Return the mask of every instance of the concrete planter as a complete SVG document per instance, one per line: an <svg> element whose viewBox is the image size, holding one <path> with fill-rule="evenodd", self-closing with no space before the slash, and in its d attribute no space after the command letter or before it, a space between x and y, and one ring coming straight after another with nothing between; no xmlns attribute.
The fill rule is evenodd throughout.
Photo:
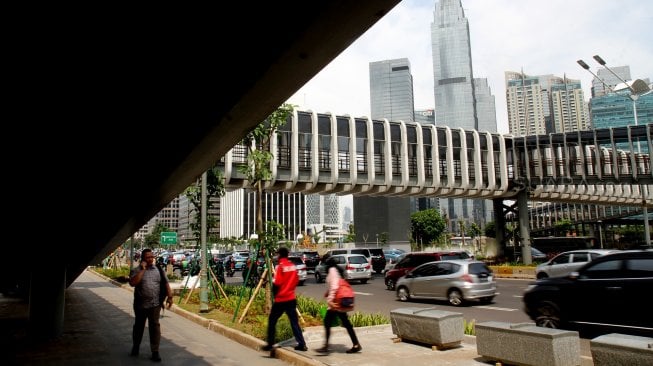
<svg viewBox="0 0 653 366"><path fill-rule="evenodd" d="M475 329L478 354L489 359L515 365L552 366L573 366L581 364L580 349L580 341L578 332L538 327L531 323L523 323L513 324L501 322L486 322L477 324Z"/></svg>
<svg viewBox="0 0 653 366"><path fill-rule="evenodd" d="M595 366L610 365L649 365L653 364L653 338L612 333L595 338L590 341L590 347L593 361Z"/></svg>
<svg viewBox="0 0 653 366"><path fill-rule="evenodd" d="M431 345L434 348L439 350L459 346L464 336L464 323L462 314L451 312L432 309L416 308L401 308L392 310L390 314L393 333L400 339L405 339Z"/></svg>

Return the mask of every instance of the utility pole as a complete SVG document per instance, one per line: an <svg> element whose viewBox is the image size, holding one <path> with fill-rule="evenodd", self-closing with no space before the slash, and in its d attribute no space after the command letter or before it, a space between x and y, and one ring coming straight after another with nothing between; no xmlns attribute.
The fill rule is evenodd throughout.
<svg viewBox="0 0 653 366"><path fill-rule="evenodd" d="M202 174L201 193L201 238L201 252L200 257L201 261L200 280L200 312L208 312L208 290L207 263L208 259L207 252L207 245L206 241L207 237L207 175L206 171Z"/></svg>

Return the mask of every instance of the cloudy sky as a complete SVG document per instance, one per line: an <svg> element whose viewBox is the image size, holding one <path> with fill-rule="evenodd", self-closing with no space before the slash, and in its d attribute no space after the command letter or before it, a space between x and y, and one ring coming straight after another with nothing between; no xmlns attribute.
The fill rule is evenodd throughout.
<svg viewBox="0 0 653 366"><path fill-rule="evenodd" d="M504 71L522 71L529 75L553 74L581 80L586 100L590 97L591 74L577 65L576 60L583 59L596 74L599 66L591 57L598 54L611 66L630 65L632 78L653 78L653 0L462 0L463 7L469 22L474 78L487 78L496 100L498 131L508 133L505 91ZM434 108L430 28L432 23L435 0L404 0L288 100L302 109L358 116L369 116L369 62L398 58L409 58L414 81L415 109Z"/></svg>

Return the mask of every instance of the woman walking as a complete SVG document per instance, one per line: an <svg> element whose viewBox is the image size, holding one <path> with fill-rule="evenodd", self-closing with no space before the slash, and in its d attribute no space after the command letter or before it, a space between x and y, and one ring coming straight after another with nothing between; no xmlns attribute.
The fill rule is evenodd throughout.
<svg viewBox="0 0 653 366"><path fill-rule="evenodd" d="M352 309L343 309L335 302L335 298L341 278L344 278L344 272L336 263L332 256L325 262L327 269L327 275L326 280L327 290L325 293L328 308L324 319L325 335L325 343L323 347L315 351L325 353L329 353L329 340L332 323L336 316L340 319L341 324L345 327L350 337L353 344L352 348L346 351L346 353L353 353L360 352L362 349L352 325L349 319L346 311Z"/></svg>

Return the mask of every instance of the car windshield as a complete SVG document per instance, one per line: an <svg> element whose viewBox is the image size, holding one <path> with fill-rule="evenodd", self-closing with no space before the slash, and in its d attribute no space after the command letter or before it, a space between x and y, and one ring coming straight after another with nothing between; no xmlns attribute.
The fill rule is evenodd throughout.
<svg viewBox="0 0 653 366"><path fill-rule="evenodd" d="M531 246L531 251L532 255L545 255L545 254L536 248L532 247Z"/></svg>
<svg viewBox="0 0 653 366"><path fill-rule="evenodd" d="M300 257L288 257L288 260L295 264L296 265L303 265L304 263Z"/></svg>

